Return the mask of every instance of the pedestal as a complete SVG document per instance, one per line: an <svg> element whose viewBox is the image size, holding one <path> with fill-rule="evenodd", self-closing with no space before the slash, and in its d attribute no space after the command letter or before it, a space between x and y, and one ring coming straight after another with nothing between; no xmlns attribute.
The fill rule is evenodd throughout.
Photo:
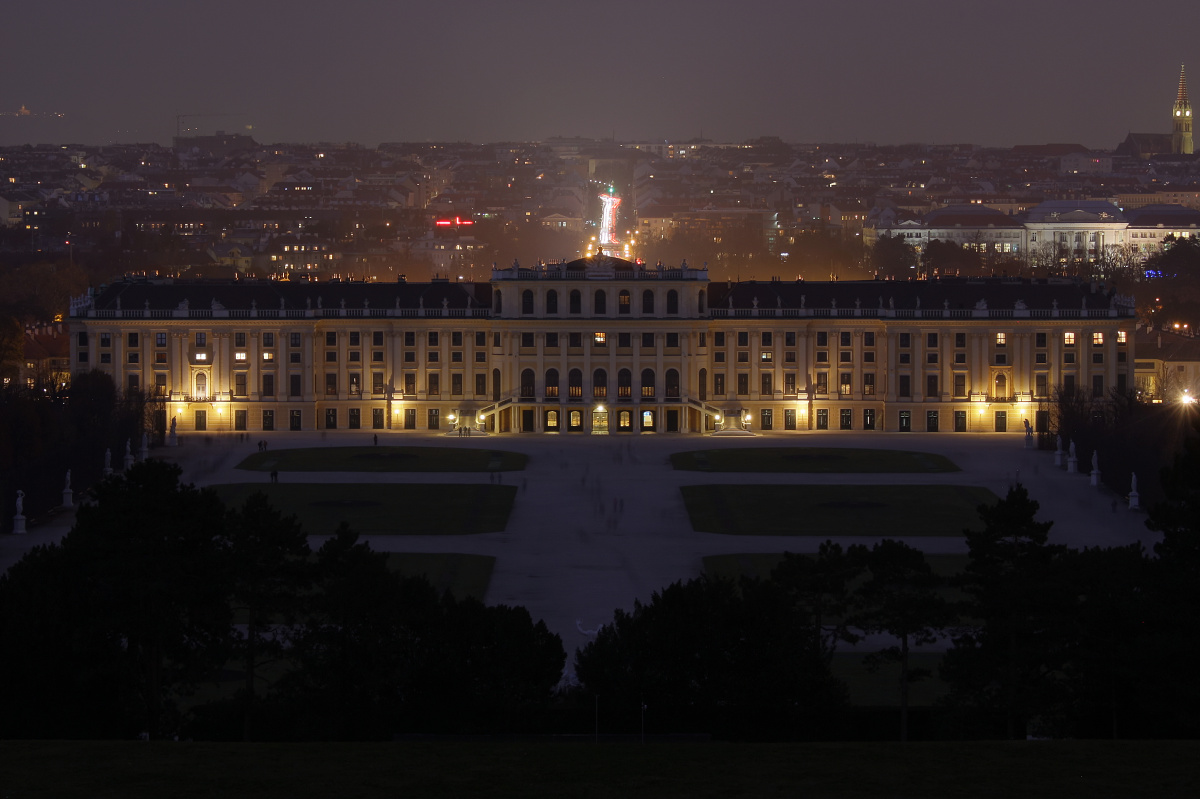
<svg viewBox="0 0 1200 799"><path fill-rule="evenodd" d="M169 434L167 442L167 447L178 447L178 439L176 433L173 432Z"/></svg>
<svg viewBox="0 0 1200 799"><path fill-rule="evenodd" d="M26 518L22 515L18 515L14 517L13 534L20 535L26 534Z"/></svg>
<svg viewBox="0 0 1200 799"><path fill-rule="evenodd" d="M1078 472L1078 463L1077 458L1068 458L1067 463L1067 472L1073 474Z"/></svg>
<svg viewBox="0 0 1200 799"><path fill-rule="evenodd" d="M110 467L105 467L103 470L103 475L106 477L113 475L113 469Z"/></svg>
<svg viewBox="0 0 1200 799"><path fill-rule="evenodd" d="M1063 467L1063 458L1064 454L1062 450L1057 450L1054 455L1054 465L1057 467Z"/></svg>
<svg viewBox="0 0 1200 799"><path fill-rule="evenodd" d="M1090 482L1091 486L1096 487L1100 486L1100 481L1101 473L1097 470L1093 470L1090 474Z"/></svg>
<svg viewBox="0 0 1200 799"><path fill-rule="evenodd" d="M1140 498L1138 492L1135 491L1130 493L1129 498L1129 510L1140 510Z"/></svg>
<svg viewBox="0 0 1200 799"><path fill-rule="evenodd" d="M73 508L73 491L70 489L64 489L62 493L62 507L67 508Z"/></svg>
<svg viewBox="0 0 1200 799"><path fill-rule="evenodd" d="M127 471L131 468L135 461L135 460L132 454L129 454L125 456L123 463L124 465L124 470Z"/></svg>

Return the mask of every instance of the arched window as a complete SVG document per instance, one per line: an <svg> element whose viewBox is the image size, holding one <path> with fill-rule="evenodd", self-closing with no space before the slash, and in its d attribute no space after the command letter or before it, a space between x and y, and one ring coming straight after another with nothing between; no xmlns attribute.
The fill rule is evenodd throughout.
<svg viewBox="0 0 1200 799"><path fill-rule="evenodd" d="M698 383L699 398L702 402L707 400L707 370L703 368L699 370Z"/></svg>
<svg viewBox="0 0 1200 799"><path fill-rule="evenodd" d="M698 293L698 310L700 314L706 313L706 291L702 289Z"/></svg>
<svg viewBox="0 0 1200 799"><path fill-rule="evenodd" d="M623 430L627 430L631 429L631 412L627 410L623 410L618 413L618 429Z"/></svg>
<svg viewBox="0 0 1200 799"><path fill-rule="evenodd" d="M607 387L608 383L607 374L604 369L595 369L593 376L593 397L600 399L607 397Z"/></svg>
<svg viewBox="0 0 1200 799"><path fill-rule="evenodd" d="M644 398L653 398L655 394L655 374L653 369L646 368L641 372L641 396Z"/></svg>
<svg viewBox="0 0 1200 799"><path fill-rule="evenodd" d="M666 312L670 315L679 313L679 296L677 290L672 289L667 292L667 305Z"/></svg>
<svg viewBox="0 0 1200 799"><path fill-rule="evenodd" d="M207 378L205 373L200 372L196 374L195 381L196 396L202 398L207 397Z"/></svg>
<svg viewBox="0 0 1200 799"><path fill-rule="evenodd" d="M629 315L631 310L631 296L629 290L620 290L618 297L618 311L619 315Z"/></svg>
<svg viewBox="0 0 1200 799"><path fill-rule="evenodd" d="M582 398L582 372L578 369L571 369L568 374L568 378L569 398L574 399L578 399Z"/></svg>
<svg viewBox="0 0 1200 799"><path fill-rule="evenodd" d="M493 369L492 376L492 401L497 403L501 398L501 373L499 369Z"/></svg>
<svg viewBox="0 0 1200 799"><path fill-rule="evenodd" d="M559 374L557 370L552 368L546 371L545 380L545 398L557 398L559 395Z"/></svg>
<svg viewBox="0 0 1200 799"><path fill-rule="evenodd" d="M546 422L545 426L547 430L558 430L559 424L559 415L557 410L549 410L546 414Z"/></svg>
<svg viewBox="0 0 1200 799"><path fill-rule="evenodd" d="M532 291L527 289L522 294L521 311L522 315L532 315L534 312L534 296Z"/></svg>
<svg viewBox="0 0 1200 799"><path fill-rule="evenodd" d="M642 315L652 315L654 312L655 301L654 303L654 294L652 290L647 289L643 291L642 300Z"/></svg>
<svg viewBox="0 0 1200 799"><path fill-rule="evenodd" d="M546 314L558 314L558 300L557 291L552 289L547 292L546 297Z"/></svg>
<svg viewBox="0 0 1200 799"><path fill-rule="evenodd" d="M522 399L530 399L534 397L535 393L535 381L533 369L524 369L521 374L521 382L520 395Z"/></svg>
<svg viewBox="0 0 1200 799"><path fill-rule="evenodd" d="M665 385L666 397L671 398L679 398L680 392L679 374L677 370L673 369L667 369L665 376Z"/></svg>
<svg viewBox="0 0 1200 799"><path fill-rule="evenodd" d="M997 374L995 381L995 398L1007 398L1007 377L1003 374Z"/></svg>
<svg viewBox="0 0 1200 799"><path fill-rule="evenodd" d="M629 399L632 394L632 377L630 369L620 369L617 376L618 388L618 399Z"/></svg>
<svg viewBox="0 0 1200 799"><path fill-rule="evenodd" d="M581 293L577 290L572 290L569 295L569 314L581 314Z"/></svg>
<svg viewBox="0 0 1200 799"><path fill-rule="evenodd" d="M602 290L597 290L594 295L594 315L606 315L606 293Z"/></svg>
<svg viewBox="0 0 1200 799"><path fill-rule="evenodd" d="M498 290L494 291L493 308L493 312L498 315L502 313L502 293Z"/></svg>

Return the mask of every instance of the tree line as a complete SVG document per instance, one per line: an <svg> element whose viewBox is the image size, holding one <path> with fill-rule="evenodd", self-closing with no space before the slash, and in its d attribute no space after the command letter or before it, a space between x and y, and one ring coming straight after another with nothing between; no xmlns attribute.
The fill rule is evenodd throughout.
<svg viewBox="0 0 1200 799"><path fill-rule="evenodd" d="M619 610L574 657L574 679L561 681L566 658L561 640L521 607L492 606L437 593L426 580L401 577L345 524L314 552L303 529L258 495L227 510L212 491L181 484L179 467L152 460L98 483L79 509L75 526L61 543L36 547L0 578L0 737L83 738L171 737L261 740L362 740L407 734L590 733L601 708L606 731L693 732L731 739L801 740L862 738L1195 737L1200 730L1200 690L1190 678L1200 647L1200 422L1163 476L1164 498L1150 514L1149 526L1163 536L1151 555L1139 545L1075 550L1050 542L1051 522L1038 520L1038 505L1018 483L996 504L981 506L977 528L965 530L966 566L954 576L936 574L920 551L896 540L846 547L827 541L814 556L786 555L767 578L734 581L706 575L667 586L629 611ZM887 645L863 656L869 668L891 666L894 707L854 708L833 663L865 635L881 635ZM912 684L934 676L913 651L937 639L945 650L938 671L947 695L934 707L909 708Z"/></svg>
<svg viewBox="0 0 1200 799"><path fill-rule="evenodd" d="M97 484L63 542L36 547L0 579L0 683L0 737L70 738L193 737L224 739L325 740L381 739L405 732L433 733L511 731L551 698L566 660L560 639L523 609L439 595L425 579L402 577L344 524L314 553L302 528L256 494L241 507L227 510L213 492L181 484L179 467L152 459Z"/></svg>

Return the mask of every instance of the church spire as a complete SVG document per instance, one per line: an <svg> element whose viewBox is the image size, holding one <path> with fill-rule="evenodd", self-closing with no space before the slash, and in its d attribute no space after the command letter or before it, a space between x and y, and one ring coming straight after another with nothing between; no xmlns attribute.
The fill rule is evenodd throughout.
<svg viewBox="0 0 1200 799"><path fill-rule="evenodd" d="M1186 80L1185 67L1181 66L1177 98L1173 105L1172 112L1173 131L1172 136L1172 153L1193 155L1193 136L1192 111L1188 97Z"/></svg>

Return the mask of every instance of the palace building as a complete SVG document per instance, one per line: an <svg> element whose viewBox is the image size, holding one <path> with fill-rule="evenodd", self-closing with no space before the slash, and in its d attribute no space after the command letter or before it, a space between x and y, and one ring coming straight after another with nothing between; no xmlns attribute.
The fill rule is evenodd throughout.
<svg viewBox="0 0 1200 799"><path fill-rule="evenodd" d="M960 279L910 282L888 281L710 283L705 269L643 265L601 256L564 263L494 269L489 284L142 280L104 286L71 313L72 372L103 370L125 389L143 391L160 403L154 425L161 432L173 418L179 431L448 430L460 427L513 433L667 434L738 429L803 433L811 430L1004 432L1023 430L1023 420L1047 429L1049 399L1057 388L1102 396L1134 386L1134 309L1131 301L1092 284L1056 280Z"/></svg>

